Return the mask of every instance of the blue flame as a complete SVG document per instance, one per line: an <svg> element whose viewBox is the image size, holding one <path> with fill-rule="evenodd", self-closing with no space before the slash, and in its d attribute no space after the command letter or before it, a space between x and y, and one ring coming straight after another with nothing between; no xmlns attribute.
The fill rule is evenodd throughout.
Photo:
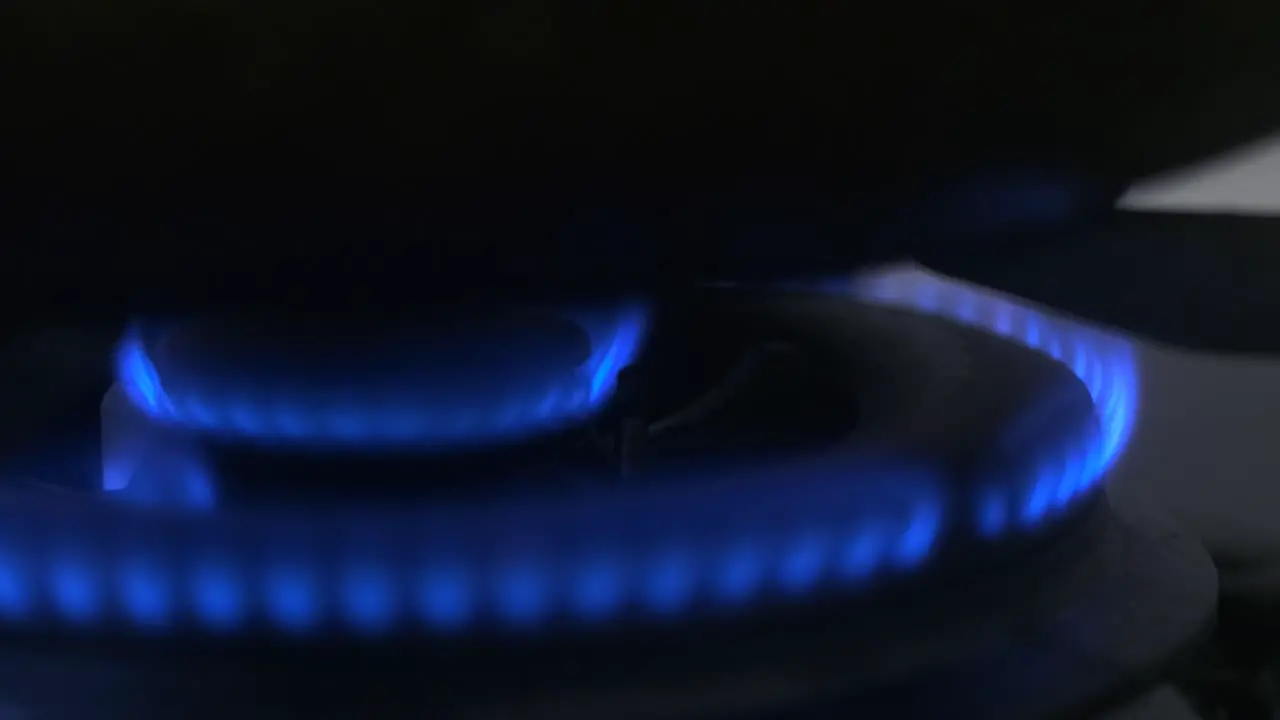
<svg viewBox="0 0 1280 720"><path fill-rule="evenodd" d="M496 628L519 632L567 623L597 624L637 617L676 619L703 612L730 611L768 600L791 601L822 592L855 593L889 575L914 572L928 564L943 533L966 528L993 537L1040 525L1094 487L1125 446L1137 406L1137 374L1127 345L969 289L916 275L862 280L852 287L854 297L930 312L991 330L1060 359L1082 379L1093 397L1099 421L1070 438L1025 474L989 478L970 498L956 498L946 479L909 459L838 457L773 467L701 468L661 483L603 487L509 503L378 511L355 509L335 515L239 515L223 511L177 518L164 513L110 512L35 523L58 510L15 503L0 506L0 622L41 620L77 628L107 624L226 633L267 626L286 634L420 632L449 634ZM640 325L616 333L590 366L586 392L597 399L611 392L617 369L640 343ZM145 357L124 345L119 360L134 403L150 409L172 404Z"/></svg>
<svg viewBox="0 0 1280 720"><path fill-rule="evenodd" d="M860 301L903 307L987 330L1048 355L1067 366L1086 385L1093 400L1097 422L1076 438L1067 438L1059 452L1046 455L1025 475L1012 479L995 479L972 500L973 520L983 534L995 537L1020 527L1034 527L1095 487L1121 455L1132 433L1138 409L1139 377L1134 349L1126 341L1076 324L1056 319L994 294L916 271L888 272L843 284Z"/></svg>
<svg viewBox="0 0 1280 720"><path fill-rule="evenodd" d="M521 379L522 370L516 362L502 384L508 386L513 379L526 386L513 393L503 392L465 398L438 398L422 406L415 402L382 401L370 404L348 397L285 396L268 401L248 393L243 396L176 391L168 387L150 358L138 330L126 335L117 350L116 371L118 383L132 403L154 421L196 432L275 442L363 446L368 445L443 446L509 439L569 424L590 415L611 397L619 371L632 361L640 349L647 325L647 312L643 305L631 303L610 311L591 311L576 314L592 341L592 354L574 373L549 377L535 373Z"/></svg>
<svg viewBox="0 0 1280 720"><path fill-rule="evenodd" d="M633 617L676 620L697 613L745 607L766 599L793 600L821 591L854 592L886 574L909 573L926 564L946 521L939 484L928 472L879 460L844 458L775 468L703 469L653 485L589 490L583 494L499 506L487 504L402 511L357 509L333 515L241 515L224 512L181 518L162 513L93 513L72 521L35 526L4 522L11 515L30 518L49 508L0 507L0 621L46 620L78 628L121 624L143 630L196 630L217 635L261 626L297 636L328 632L375 634L413 630L451 634L485 628L525 632L565 622L593 625ZM355 537L372 542L387 552L357 551Z"/></svg>

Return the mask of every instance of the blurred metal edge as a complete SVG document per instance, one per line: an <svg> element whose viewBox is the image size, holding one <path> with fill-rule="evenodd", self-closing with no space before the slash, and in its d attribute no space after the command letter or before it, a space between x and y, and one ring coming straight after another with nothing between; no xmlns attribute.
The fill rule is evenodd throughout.
<svg viewBox="0 0 1280 720"><path fill-rule="evenodd" d="M916 261L933 271L1032 301L1089 322L1104 325L1140 339L1188 350L1223 354L1280 355L1280 217L1174 212L1137 212L1119 209L1086 222L1051 234L1024 234L991 246L954 253L934 247L913 254Z"/></svg>

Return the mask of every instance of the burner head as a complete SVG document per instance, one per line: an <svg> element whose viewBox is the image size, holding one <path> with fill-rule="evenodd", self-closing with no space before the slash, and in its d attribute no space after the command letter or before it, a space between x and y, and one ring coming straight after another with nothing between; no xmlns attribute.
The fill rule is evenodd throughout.
<svg viewBox="0 0 1280 720"><path fill-rule="evenodd" d="M646 329L645 308L637 303L567 314L518 310L481 314L463 312L443 319L419 318L413 323L303 315L250 322L141 325L132 330L118 350L117 369L121 390L149 417L165 423L216 434L290 444L441 446L524 434L541 427L553 427L598 408L612 393L618 372L635 357Z"/></svg>

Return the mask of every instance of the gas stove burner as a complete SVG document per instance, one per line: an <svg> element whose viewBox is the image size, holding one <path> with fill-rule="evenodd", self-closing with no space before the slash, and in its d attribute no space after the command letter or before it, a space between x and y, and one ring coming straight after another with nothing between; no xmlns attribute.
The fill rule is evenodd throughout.
<svg viewBox="0 0 1280 720"><path fill-rule="evenodd" d="M103 463L106 498L148 489L138 481L148 461L151 487L186 499L176 505L201 514L84 505L48 507L48 498L17 498L2 510L8 519L0 532L0 617L19 626L151 630L223 634L268 631L297 635L400 632L489 634L739 613L744 609L862 593L894 578L917 573L950 546L1029 532L1080 505L1122 450L1136 410L1136 376L1126 347L1082 330L1065 331L1036 313L953 286L894 278L853 286L852 296L903 305L994 331L1066 362L1088 388L1094 407L1076 420L1070 394L1031 404L997 442L996 454L973 479L959 482L929 457L867 445L801 459L699 461L618 482L614 479L468 501L384 506L346 503L340 508L222 506L218 499L219 478L202 453L208 439L256 441L283 437L280 413L254 413L262 421L234 423L230 402L207 423L190 413L192 398L174 393L135 333L121 345L118 384L132 412L108 416L104 430L130 440L108 444ZM596 409L603 406L619 369L637 356L645 315L632 305L596 330L590 357L576 376ZM337 452L384 430L371 407ZM331 425L304 417L291 439L333 438ZM857 306L835 294L795 293L820 308ZM451 436L436 424L418 424L418 441L428 448ZM547 415L526 415L524 429L547 427ZM430 409L444 416L462 408L456 405ZM60 514L57 522L38 522L51 511ZM260 407L237 395L238 407Z"/></svg>
<svg viewBox="0 0 1280 720"><path fill-rule="evenodd" d="M500 327L479 340L458 332L438 337L395 337L393 347L366 348L370 357L356 370L302 378L311 368L288 366L285 376L261 377L262 348L252 348L242 370L228 377L225 367L193 372L178 359L163 366L155 355L181 339L179 331L135 326L121 343L117 358L117 382L127 398L153 421L192 431L276 443L357 446L440 447L515 439L583 420L611 397L619 370L629 364L641 347L646 325L646 309L634 302L609 309L565 313L586 332L591 345L584 359L556 364L557 336L543 337L524 328ZM457 349L459 341L470 342L462 352ZM301 358L302 364L324 359Z"/></svg>

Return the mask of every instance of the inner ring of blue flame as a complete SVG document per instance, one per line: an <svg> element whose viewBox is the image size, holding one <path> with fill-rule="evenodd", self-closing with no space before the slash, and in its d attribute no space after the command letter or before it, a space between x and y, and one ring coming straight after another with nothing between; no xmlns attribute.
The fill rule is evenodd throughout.
<svg viewBox="0 0 1280 720"><path fill-rule="evenodd" d="M493 393L463 400L439 398L429 403L380 403L369 407L358 399L289 396L268 400L253 394L172 393L147 352L141 333L136 329L127 334L116 351L116 381L133 404L153 420L196 432L267 441L359 446L384 444L446 446L500 440L560 427L590 415L611 397L619 371L633 360L641 345L647 326L647 311L641 304L629 304L617 309L574 314L591 338L592 350L587 360L568 376L530 376L522 381L523 387L513 393ZM514 361L510 371L519 381L522 370Z"/></svg>
<svg viewBox="0 0 1280 720"><path fill-rule="evenodd" d="M864 301L899 305L983 327L1062 359L1086 383L1094 399L1100 431L1070 442L1023 478L993 478L971 498L947 494L948 482L917 466L847 458L834 465L712 469L679 482L591 490L578 496L544 498L497 508L485 506L382 514L348 511L335 518L295 517L248 518L224 513L173 515L97 513L78 521L36 522L22 503L0 505L0 620L84 627L113 623L146 630L178 628L217 633L264 627L291 635L330 631L372 633L415 629L431 633L454 633L483 628L526 630L558 622L594 624L633 616L680 617L699 609L739 608L767 598L802 598L820 590L855 591L887 574L915 571L926 564L944 531L962 524L992 537L1033 527L1085 495L1120 453L1133 425L1138 382L1128 346L975 291L916 275L884 276L841 289Z"/></svg>

